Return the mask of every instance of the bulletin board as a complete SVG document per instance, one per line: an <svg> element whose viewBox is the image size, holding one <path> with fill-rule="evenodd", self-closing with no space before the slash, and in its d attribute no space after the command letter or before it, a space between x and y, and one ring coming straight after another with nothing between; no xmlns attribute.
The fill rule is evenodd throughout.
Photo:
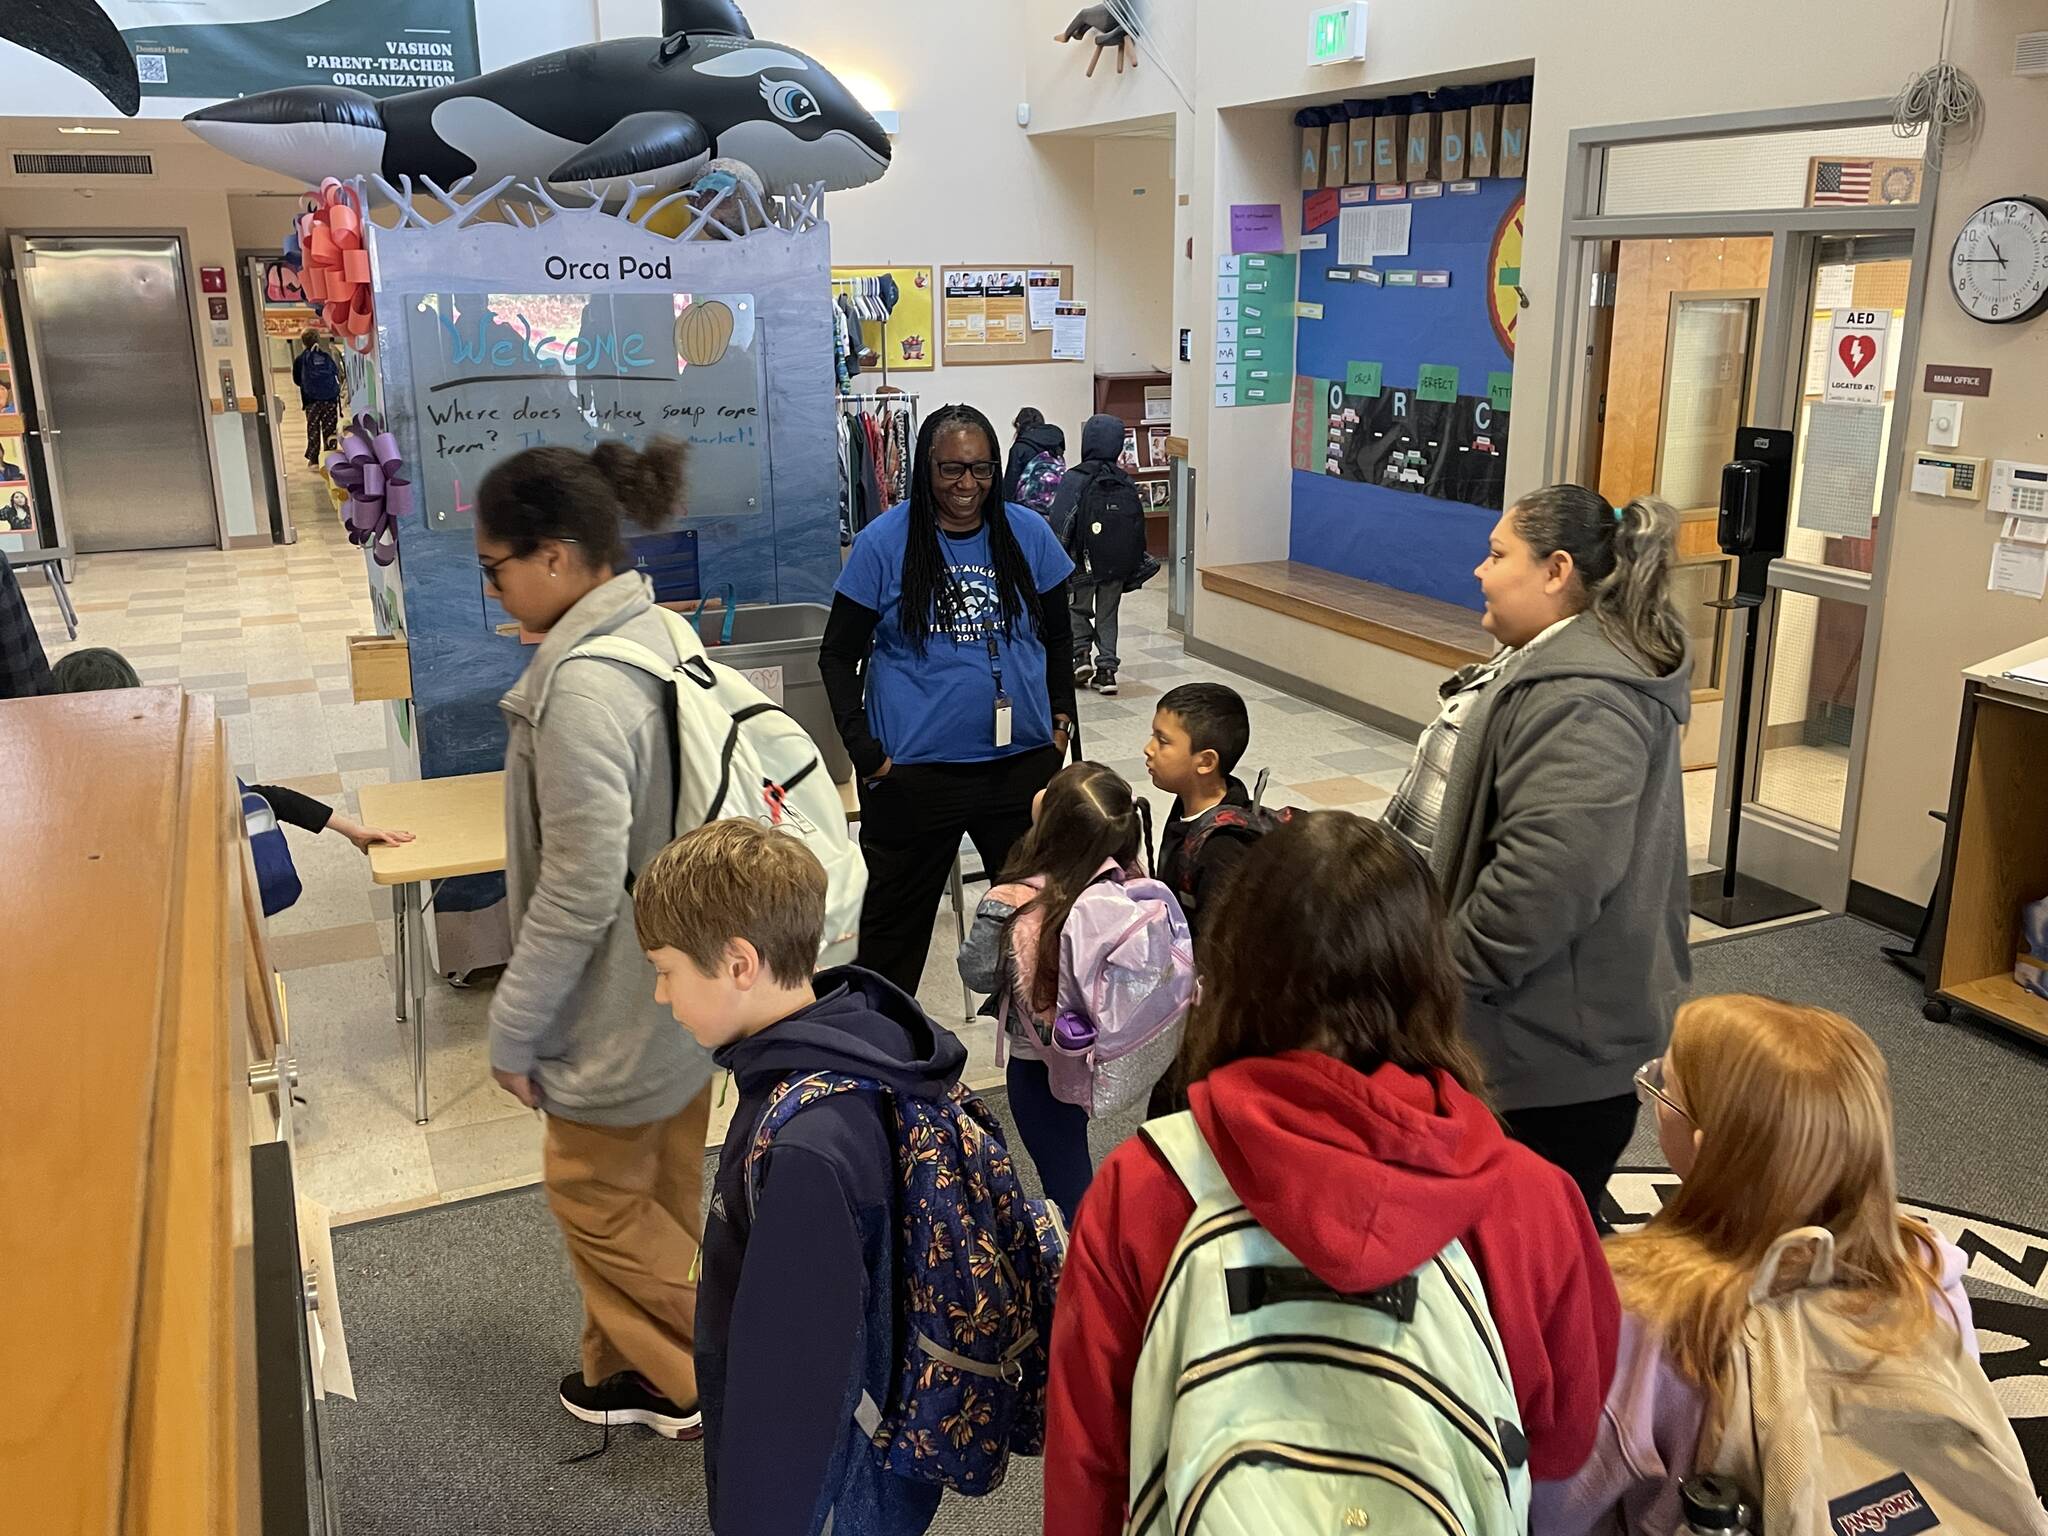
<svg viewBox="0 0 2048 1536"><path fill-rule="evenodd" d="M833 279L893 277L898 289L898 301L887 322L862 321L862 343L879 358L885 357L889 371L929 371L936 366L937 346L935 328L936 304L933 267L927 266L834 266L831 270Z"/></svg>
<svg viewBox="0 0 2048 1536"><path fill-rule="evenodd" d="M1076 299L1073 266L1044 263L993 263L985 265L941 267L937 298L939 308L936 324L942 347L942 361L949 367L1053 362L1053 330L1028 330L1028 315L1025 341L1020 345L958 344L947 338L945 322L948 279L957 273L991 271L1010 272L1051 271L1059 275L1059 298ZM1028 312L1028 293L1025 298Z"/></svg>
<svg viewBox="0 0 2048 1536"><path fill-rule="evenodd" d="M1290 557L1328 570L1468 607L1481 606L1472 575L1502 503L1513 391L1512 325L1518 311L1522 179L1492 178L1410 204L1406 255L1375 258L1376 283L1342 263L1341 213L1368 204L1339 201L1333 191L1306 194L1324 200L1305 213L1298 296L1322 316L1298 320Z"/></svg>

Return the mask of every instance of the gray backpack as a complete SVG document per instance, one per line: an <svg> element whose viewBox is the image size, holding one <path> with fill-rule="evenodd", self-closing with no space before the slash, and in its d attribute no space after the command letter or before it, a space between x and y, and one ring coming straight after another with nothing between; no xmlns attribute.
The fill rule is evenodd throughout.
<svg viewBox="0 0 2048 1536"><path fill-rule="evenodd" d="M1477 1273L1457 1242L1378 1293L1344 1295L1322 1283L1257 1223L1232 1190L1190 1113L1154 1120L1142 1128L1196 1202L1148 1318L1132 1390L1129 1533L1370 1532L1377 1536L1511 1536L1528 1530L1530 1493L1527 1447L1503 1351Z"/></svg>
<svg viewBox="0 0 2048 1536"><path fill-rule="evenodd" d="M1826 1228L1808 1226L1782 1236L1768 1251L1753 1281L1722 1433L1710 1465L1748 1491L1766 1536L1905 1536L1932 1530L1955 1536L2048 1536L2048 1518L2033 1490L2022 1450L1983 1370L1961 1346L1953 1330L1937 1324L1917 1349L1902 1355L1875 1352L1853 1320L1827 1301L1835 1269L1835 1238ZM1780 1284L1779 1267L1795 1250L1812 1253L1804 1280Z"/></svg>

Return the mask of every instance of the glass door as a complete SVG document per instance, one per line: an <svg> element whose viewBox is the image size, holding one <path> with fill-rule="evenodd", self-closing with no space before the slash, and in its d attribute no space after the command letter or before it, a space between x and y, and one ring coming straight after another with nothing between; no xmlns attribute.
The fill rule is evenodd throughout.
<svg viewBox="0 0 2048 1536"><path fill-rule="evenodd" d="M1788 398L1795 436L1794 479L1785 557L1773 565L1759 646L1760 668L1753 718L1744 853L1748 865L1753 817L1758 873L1833 907L1847 898L1847 830L1853 823L1876 641L1878 591L1873 581L1885 509L1896 478L1892 456L1901 359L1914 269L1912 236L1901 232L1849 238L1807 238L1793 274L1803 295Z"/></svg>

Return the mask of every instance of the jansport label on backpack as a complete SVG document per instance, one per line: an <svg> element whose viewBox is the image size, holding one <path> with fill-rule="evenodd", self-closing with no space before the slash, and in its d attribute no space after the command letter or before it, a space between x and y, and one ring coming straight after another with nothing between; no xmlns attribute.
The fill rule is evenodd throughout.
<svg viewBox="0 0 2048 1536"><path fill-rule="evenodd" d="M1904 1472L1830 1501L1829 1510L1833 1536L1909 1536L1938 1528L1941 1522L1910 1478Z"/></svg>

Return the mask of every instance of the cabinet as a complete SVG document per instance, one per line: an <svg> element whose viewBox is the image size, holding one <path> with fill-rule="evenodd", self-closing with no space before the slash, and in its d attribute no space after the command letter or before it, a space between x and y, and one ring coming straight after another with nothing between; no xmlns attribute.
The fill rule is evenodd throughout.
<svg viewBox="0 0 2048 1536"><path fill-rule="evenodd" d="M2048 797L2042 796L2042 765L2048 765L2048 686L2009 678L2007 672L2048 658L2048 640L1967 669L1940 876L1933 899L1926 973L1928 1017L1945 1021L1955 1007L2048 1043L2048 1000L2022 989L2013 978L2022 904L2048 896Z"/></svg>
<svg viewBox="0 0 2048 1536"><path fill-rule="evenodd" d="M6 983L9 1069L0 1088L0 1162L13 1176L0 1211L0 1354L20 1368L15 1389L0 1399L0 1472L10 1530L163 1536L226 1536L312 1528L305 1514L307 1459L301 1457L297 1522L265 1518L284 1476L266 1473L262 1429L275 1399L261 1382L280 1356L260 1342L256 1254L278 1244L253 1211L252 1140L274 1145L280 1119L268 1096L252 1093L251 1065L278 1047L282 1026L248 867L234 778L211 700L168 687L0 702L0 845L7 849L12 916ZM283 1335L306 1338L302 1306Z"/></svg>

